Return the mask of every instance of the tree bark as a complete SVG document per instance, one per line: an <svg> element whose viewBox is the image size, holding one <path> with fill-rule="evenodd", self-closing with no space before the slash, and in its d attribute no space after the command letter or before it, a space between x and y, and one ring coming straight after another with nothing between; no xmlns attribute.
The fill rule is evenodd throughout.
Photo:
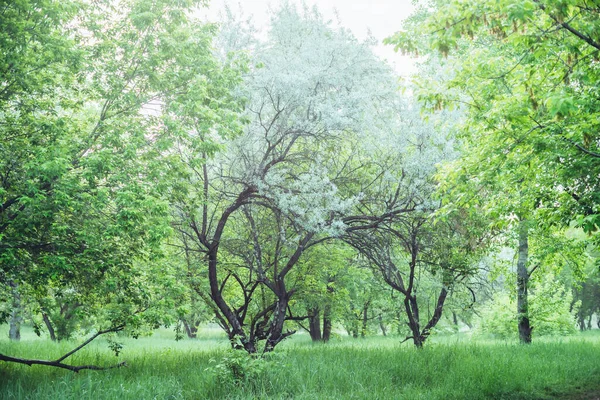
<svg viewBox="0 0 600 400"><path fill-rule="evenodd" d="M196 339L197 337L197 332L198 328L195 324L190 325L185 319L182 319L182 322L186 331L187 336L191 339Z"/></svg>
<svg viewBox="0 0 600 400"><path fill-rule="evenodd" d="M387 333L385 324L383 323L383 319L381 313L378 317L378 320L380 328L382 332L382 334L385 338L387 335Z"/></svg>
<svg viewBox="0 0 600 400"><path fill-rule="evenodd" d="M18 286L14 281L10 281L9 285L11 288L12 295L11 312L9 322L9 339L15 341L19 341L21 336L20 333L20 329L22 321L22 307L21 298Z"/></svg>
<svg viewBox="0 0 600 400"><path fill-rule="evenodd" d="M286 317L286 312L288 305L289 295L285 290L284 282L279 282L282 292L278 296L278 300L272 315L266 343L265 342L264 352L269 352L273 350L277 344L289 335L283 333L283 329Z"/></svg>
<svg viewBox="0 0 600 400"><path fill-rule="evenodd" d="M413 341L414 345L418 348L422 348L423 342L421 335L419 320L419 314L417 301L415 296L406 296L404 300L405 310L407 314L408 320L408 325L411 331Z"/></svg>
<svg viewBox="0 0 600 400"><path fill-rule="evenodd" d="M331 315L331 309L329 305L324 306L323 315L323 329L322 340L323 342L327 342L330 340L332 327Z"/></svg>
<svg viewBox="0 0 600 400"><path fill-rule="evenodd" d="M528 255L528 225L526 220L521 220L519 224L518 261L517 259L517 305L518 327L520 342L524 344L531 343L531 332L533 328L530 325L528 305L528 291L529 273L527 269Z"/></svg>
<svg viewBox="0 0 600 400"><path fill-rule="evenodd" d="M55 342L57 340L55 332L51 322L46 312L42 312L42 314L43 320L47 328L51 340Z"/></svg>
<svg viewBox="0 0 600 400"><path fill-rule="evenodd" d="M312 341L321 341L323 338L321 331L320 314L320 310L316 307L309 310L309 331Z"/></svg>
<svg viewBox="0 0 600 400"><path fill-rule="evenodd" d="M361 337L365 337L367 332L368 324L368 310L370 305L370 301L366 301L363 306L362 318Z"/></svg>

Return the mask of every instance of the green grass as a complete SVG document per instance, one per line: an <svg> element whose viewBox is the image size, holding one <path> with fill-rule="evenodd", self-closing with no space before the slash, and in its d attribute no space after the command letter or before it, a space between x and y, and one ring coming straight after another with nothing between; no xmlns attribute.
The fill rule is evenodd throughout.
<svg viewBox="0 0 600 400"><path fill-rule="evenodd" d="M465 340L462 335L437 337L422 350L415 349L408 343L401 344L398 338L375 337L367 339L338 338L328 344L312 344L306 335L298 335L283 343L267 361L248 359L240 353L231 353L222 335L213 331L205 331L199 340L174 341L172 332L160 331L157 335L136 340L124 338L123 354L115 358L102 339L72 357L73 364L91 363L109 365L127 359L127 367L105 371L83 371L77 374L53 368L0 363L0 399L314 399L521 399L586 398L585 394L600 389L600 333L594 332L569 337L539 340L529 346L483 339ZM20 343L10 343L4 339L0 340L0 352L24 357L53 358L66 351L73 343L55 343L26 334ZM7 337L2 326L0 337ZM237 370L237 379L231 373L232 369Z"/></svg>

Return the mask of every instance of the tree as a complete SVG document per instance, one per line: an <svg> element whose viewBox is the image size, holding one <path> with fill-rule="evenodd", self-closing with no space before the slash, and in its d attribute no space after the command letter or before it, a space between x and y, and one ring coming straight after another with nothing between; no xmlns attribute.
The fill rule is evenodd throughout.
<svg viewBox="0 0 600 400"><path fill-rule="evenodd" d="M138 0L120 4L117 12L113 2L39 1L4 2L1 13L3 29L0 38L1 53L7 56L0 67L0 137L0 285L18 285L41 299L49 295L54 302L69 293L79 308L100 313L99 321L109 327L92 336L124 328L136 329L146 316L154 326L157 314L151 308L161 304L157 290L168 290L167 270L157 270L157 259L161 256L163 240L170 232L165 191L165 162L173 139L167 135L155 109L164 101L194 96L198 102L207 101L209 89L218 90L211 74L221 68L212 53L211 44L214 27L194 23L189 17L190 8L203 3ZM3 361L35 363L2 355ZM49 365L61 366L66 356Z"/></svg>
<svg viewBox="0 0 600 400"><path fill-rule="evenodd" d="M436 82L435 89L424 80L418 95L423 102L436 109L460 103L468 115L463 128L464 158L455 168L463 181L471 178L476 189L467 192L480 192L482 187L497 195L489 196L488 208L501 219L514 215L520 220L518 274L521 341L530 342L531 328L527 322L527 288L529 276L536 265L527 267L527 239L530 231L555 225L564 227L574 220L593 236L597 230L595 206L599 192L596 180L590 182L589 177L597 175L599 166L597 127L597 62L599 43L593 33L598 30L599 7L576 1L509 0L495 3L455 1L444 4L434 2L428 10L422 9L404 28L387 41L403 51L424 54L434 50L449 58L447 63L454 73L448 74L445 83Z"/></svg>
<svg viewBox="0 0 600 400"><path fill-rule="evenodd" d="M347 239L371 264L373 268L392 289L400 294L410 333L406 339L411 339L416 347L421 348L441 318L447 297L452 290L457 290L461 283L467 283L469 277L475 274L477 254L481 247L481 238L474 233L482 231L465 223L465 215L455 216L444 221L435 221L430 212L412 213L402 220L376 230L350 234ZM429 311L424 319L421 304L428 303L431 297L435 305L433 311ZM424 277L427 273L431 278L433 283L429 288Z"/></svg>
<svg viewBox="0 0 600 400"><path fill-rule="evenodd" d="M306 250L346 231L376 224L405 211L405 204L392 198L373 212L369 211L366 197L361 199L361 189L383 184L383 167L376 165L363 150L385 132L393 131L394 123L384 118L395 115L399 99L394 78L388 67L373 55L367 43L360 43L345 30L335 28L324 22L316 10L298 10L286 3L274 14L267 40L255 42L247 50L250 68L239 90L239 99L244 99L247 124L240 135L234 138L210 127L202 126L192 132L181 147L181 155L188 172L186 179L194 189L175 201L178 219L177 227L183 238L182 245L193 254L200 274L206 274L209 288L209 301L220 324L227 333L234 346L255 354L259 342L265 340L263 351L270 351L292 331L283 332L286 320L304 318L290 314L290 300L297 290L289 281ZM202 150L205 143L216 135L220 136L225 149L218 153ZM246 32L233 23L228 23L226 28L237 30L239 35L223 33L223 37L238 40ZM361 201L365 204L359 215L352 214L352 206ZM223 53L235 46L225 41Z"/></svg>

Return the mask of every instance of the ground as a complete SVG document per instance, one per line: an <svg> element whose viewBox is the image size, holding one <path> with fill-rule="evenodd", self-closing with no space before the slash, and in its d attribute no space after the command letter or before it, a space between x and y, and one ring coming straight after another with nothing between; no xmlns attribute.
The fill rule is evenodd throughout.
<svg viewBox="0 0 600 400"><path fill-rule="evenodd" d="M135 339L116 337L124 346L118 357L111 353L104 338L72 357L73 364L91 363L108 366L126 360L127 367L105 371L84 371L77 373L41 366L29 366L0 363L0 399L7 399L262 399L553 399L584 400L600 399L600 332L596 331L572 336L537 339L531 346L462 334L436 336L420 351L407 342L400 345L401 338L375 336L364 340L338 336L327 344L312 344L307 334L297 335L284 343L265 359L253 359L240 352L231 352L222 333L212 328L204 328L198 339L175 341L173 331L159 330L152 336ZM0 352L25 357L52 358L74 346L76 342L56 344L25 331L22 342L16 344L0 338ZM0 337L6 339L5 327L0 327Z"/></svg>

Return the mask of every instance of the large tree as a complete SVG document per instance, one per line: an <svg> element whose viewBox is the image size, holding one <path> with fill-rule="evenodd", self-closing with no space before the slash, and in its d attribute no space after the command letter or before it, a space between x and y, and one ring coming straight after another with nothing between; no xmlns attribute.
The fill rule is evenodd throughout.
<svg viewBox="0 0 600 400"><path fill-rule="evenodd" d="M245 100L245 115L248 122L241 135L221 141L226 150L214 154L197 147L218 133L200 125L191 136L198 141L186 140L180 153L189 173L187 178L195 189L176 201L179 228L188 254L196 254L197 274L206 274L210 302L218 320L234 345L252 353L258 351L258 341L265 340L264 351L270 351L291 332L285 332L285 321L307 316L291 315L290 300L296 292L292 271L308 248L347 231L375 225L410 209L413 205L402 195L383 199L375 190L399 183L386 174L387 160L374 160L366 149L381 146L378 139L402 134L397 130L401 102L394 77L389 68L374 56L368 43L359 42L347 31L325 22L315 9L298 10L289 4L284 4L273 16L266 41L257 40L244 36L248 31L233 22L226 23L222 34L224 50L239 50L240 42L250 60L250 66L237 96Z"/></svg>
<svg viewBox="0 0 600 400"><path fill-rule="evenodd" d="M0 34L0 50L4 56L0 68L0 275L0 283L41 299L49 296L55 300L44 302L47 307L69 295L77 306L100 312L99 320L111 330L123 329L124 324L138 325L139 317L155 305L161 278L169 280L165 275L150 273L161 251L161 241L169 233L164 164L173 141L160 118L160 110L167 99L208 104L205 120L215 119L220 105L211 103L211 92L226 91L235 75L216 61L211 46L214 28L189 20L190 10L203 2L137 1L118 2L38 1L3 2L0 13L3 28ZM66 367L61 358L52 365Z"/></svg>
<svg viewBox="0 0 600 400"><path fill-rule="evenodd" d="M424 103L435 109L459 104L466 112L467 118L463 128L464 156L451 173L463 192L486 197L486 208L501 221L513 220L518 239L518 257L517 268L519 329L523 343L531 341L531 328L528 321L527 290L529 278L536 266L529 262L528 243L531 233L541 234L550 225L566 226L574 220L593 236L597 235L600 161L600 139L598 135L598 58L600 43L598 36L600 8L594 2L574 1L512 0L496 2L458 0L447 2L431 2L406 23L403 30L388 40L399 49L409 53L429 54L434 63L436 51L448 58L439 62L451 70L444 81L423 79L417 94ZM469 179L471 189L462 183Z"/></svg>

